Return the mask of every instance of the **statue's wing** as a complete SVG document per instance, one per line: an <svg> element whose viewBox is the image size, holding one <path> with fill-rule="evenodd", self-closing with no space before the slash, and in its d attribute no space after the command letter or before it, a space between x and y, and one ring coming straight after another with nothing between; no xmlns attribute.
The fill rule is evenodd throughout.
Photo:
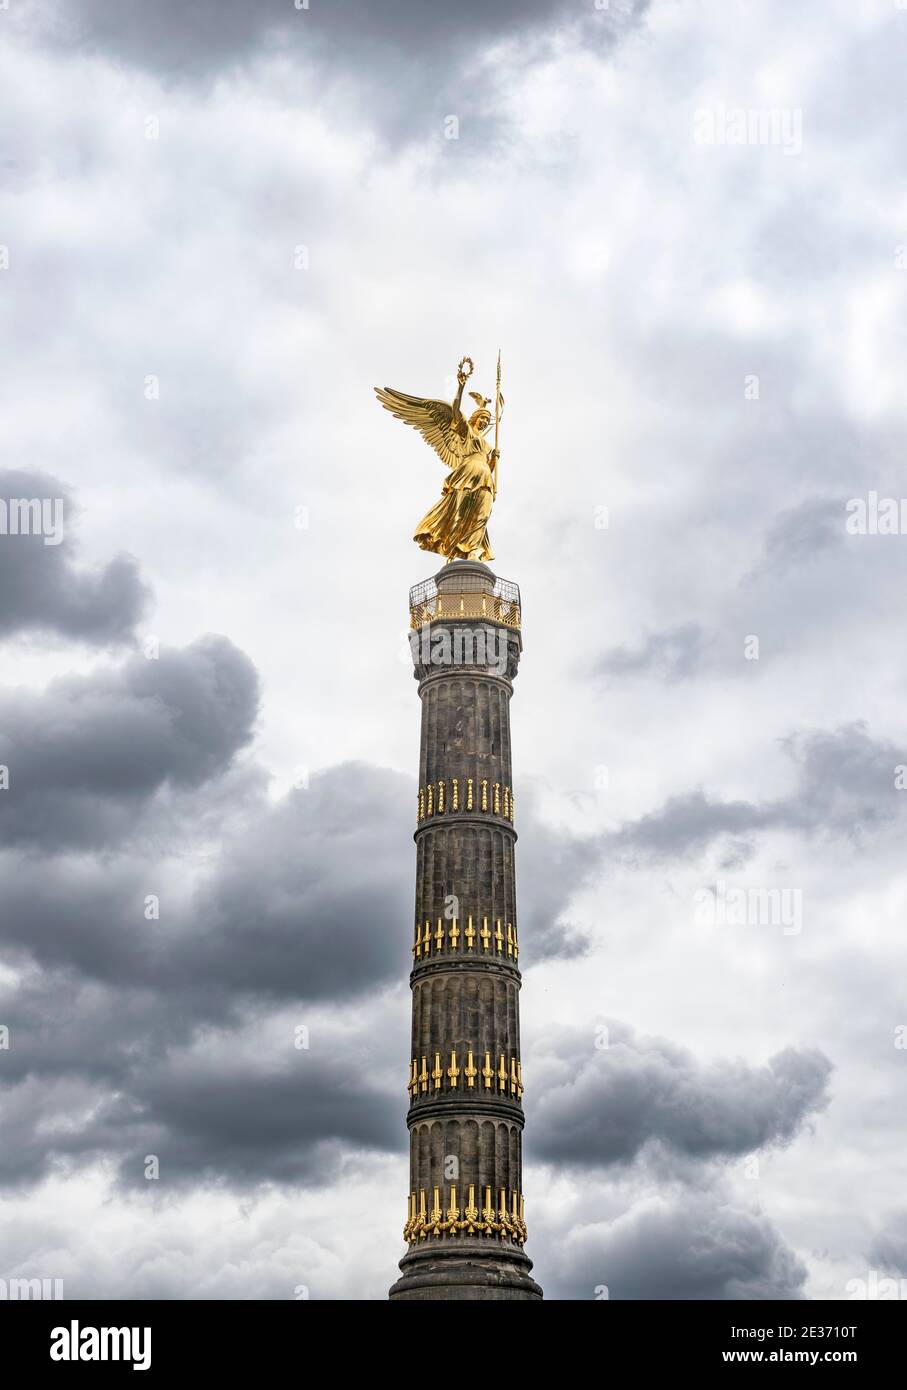
<svg viewBox="0 0 907 1390"><path fill-rule="evenodd" d="M382 389L375 387L376 395L381 404L397 418L409 424L418 430L448 467L454 467L461 461L463 446L462 434L459 428L460 418L456 416L451 405L442 401L418 398L388 387Z"/></svg>

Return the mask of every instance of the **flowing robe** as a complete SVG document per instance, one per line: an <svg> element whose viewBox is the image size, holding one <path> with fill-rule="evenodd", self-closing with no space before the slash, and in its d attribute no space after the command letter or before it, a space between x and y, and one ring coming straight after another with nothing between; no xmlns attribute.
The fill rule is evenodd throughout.
<svg viewBox="0 0 907 1390"><path fill-rule="evenodd" d="M441 554L450 560L473 557L484 562L494 560L487 529L487 523L493 503L493 479L489 459L490 447L484 437L467 424L461 459L450 470L443 486L441 499L424 517L415 531L414 540L424 550Z"/></svg>

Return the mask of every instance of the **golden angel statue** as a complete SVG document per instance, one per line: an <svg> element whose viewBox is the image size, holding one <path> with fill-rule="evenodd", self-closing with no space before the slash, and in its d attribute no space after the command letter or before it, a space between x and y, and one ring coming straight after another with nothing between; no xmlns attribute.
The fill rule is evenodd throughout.
<svg viewBox="0 0 907 1390"><path fill-rule="evenodd" d="M500 357L499 353L494 417L489 410L491 399L474 392L469 393L477 405L468 419L462 413L461 404L464 388L475 366L470 358L464 356L457 369L458 391L452 403L415 397L388 387L375 389L379 401L391 414L416 428L450 469L443 485L441 499L420 522L412 539L424 550L442 555L449 560L464 559L487 561L494 559L486 526L497 490L499 452L498 431L503 399L500 392ZM486 438L493 422L496 428L493 447Z"/></svg>

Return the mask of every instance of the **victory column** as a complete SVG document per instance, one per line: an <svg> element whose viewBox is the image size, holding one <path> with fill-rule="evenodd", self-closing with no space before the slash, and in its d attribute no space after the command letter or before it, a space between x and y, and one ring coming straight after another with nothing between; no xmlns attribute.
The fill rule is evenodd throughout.
<svg viewBox="0 0 907 1390"><path fill-rule="evenodd" d="M458 391L452 404L376 388L381 405L420 432L448 468L440 499L419 524L413 538L422 549L445 557L445 568L410 591L411 642L422 711L417 817L415 916L412 941L412 1046L405 1079L409 1095L410 1183L403 1236L410 1246L389 1296L394 1300L542 1299L542 1290L531 1277L522 1182L523 1079L519 1026L519 945L515 890L515 834L509 705L521 651L519 589L494 575L485 562L494 559L487 526L499 479L499 435L502 406L499 354L493 417L490 398L469 392L477 407L465 418L461 399L474 363L465 357L458 366Z"/></svg>

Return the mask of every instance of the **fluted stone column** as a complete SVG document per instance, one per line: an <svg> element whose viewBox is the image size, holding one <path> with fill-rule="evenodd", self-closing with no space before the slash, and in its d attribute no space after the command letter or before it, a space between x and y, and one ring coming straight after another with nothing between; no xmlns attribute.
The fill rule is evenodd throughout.
<svg viewBox="0 0 907 1390"><path fill-rule="evenodd" d="M407 1074L411 1155L405 1238L409 1244L391 1299L541 1299L523 1248L526 1235L521 1158L523 1081L519 1025L519 946L515 888L515 832L509 706L521 651L519 592L477 561L453 562L411 593L413 658L423 708L417 813L415 918L412 941L412 1045Z"/></svg>

